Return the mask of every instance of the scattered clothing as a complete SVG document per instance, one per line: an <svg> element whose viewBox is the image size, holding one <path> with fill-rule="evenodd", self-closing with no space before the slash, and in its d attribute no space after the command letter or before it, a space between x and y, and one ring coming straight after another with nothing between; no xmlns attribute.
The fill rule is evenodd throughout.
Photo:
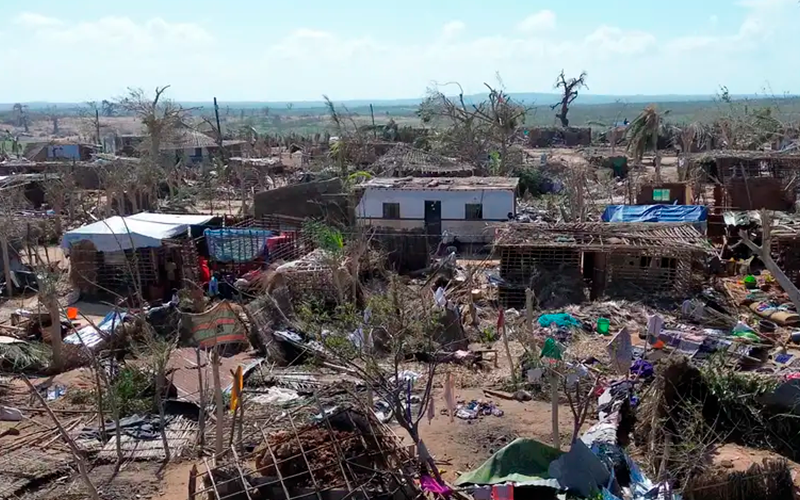
<svg viewBox="0 0 800 500"><path fill-rule="evenodd" d="M458 405L456 412L456 417L466 420L472 420L476 419L480 416L485 416L492 415L498 417L502 417L504 414L503 410L499 408L492 402L485 402L477 400L473 400L468 403Z"/></svg>
<svg viewBox="0 0 800 500"><path fill-rule="evenodd" d="M494 485L492 488L492 500L513 500L514 496L514 487L512 483L507 485Z"/></svg>
<svg viewBox="0 0 800 500"><path fill-rule="evenodd" d="M554 324L558 327L563 328L576 327L580 327L582 323L568 313L557 313L555 314L546 314L542 315L538 318L538 322L541 327L548 327Z"/></svg>
<svg viewBox="0 0 800 500"><path fill-rule="evenodd" d="M423 475L420 479L420 484L423 490L444 496L448 496L452 494L452 490L448 486L438 483L435 478L428 475Z"/></svg>
<svg viewBox="0 0 800 500"><path fill-rule="evenodd" d="M637 376L643 379L651 379L654 375L654 370L653 365L649 362L645 360L639 359L634 362L630 370L632 374Z"/></svg>

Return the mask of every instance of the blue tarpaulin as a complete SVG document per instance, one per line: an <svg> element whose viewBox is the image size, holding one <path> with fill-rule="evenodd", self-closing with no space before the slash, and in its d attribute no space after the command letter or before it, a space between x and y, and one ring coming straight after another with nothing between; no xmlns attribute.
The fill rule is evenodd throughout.
<svg viewBox="0 0 800 500"><path fill-rule="evenodd" d="M602 216L602 222L646 222L677 223L681 222L698 223L707 221L708 211L707 207L702 205L665 205L611 205L607 206Z"/></svg>
<svg viewBox="0 0 800 500"><path fill-rule="evenodd" d="M267 241L269 237L273 236L273 232L266 230L238 228L224 228L222 229L206 229L204 232L210 257L217 262L234 262L239 263L248 262L262 256L266 258L268 254Z"/></svg>

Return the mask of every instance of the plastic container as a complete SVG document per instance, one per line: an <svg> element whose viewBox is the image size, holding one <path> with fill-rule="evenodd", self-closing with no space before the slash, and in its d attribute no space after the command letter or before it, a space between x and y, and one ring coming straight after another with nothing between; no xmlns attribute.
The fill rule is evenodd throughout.
<svg viewBox="0 0 800 500"><path fill-rule="evenodd" d="M750 289L750 290L758 288L758 283L754 275L748 275L744 277L743 283L746 289Z"/></svg>
<svg viewBox="0 0 800 500"><path fill-rule="evenodd" d="M610 320L606 318L600 317L597 321L597 332L603 335L609 335L610 327Z"/></svg>
<svg viewBox="0 0 800 500"><path fill-rule="evenodd" d="M66 308L66 316L68 320L74 320L78 318L78 309L74 307L70 307Z"/></svg>

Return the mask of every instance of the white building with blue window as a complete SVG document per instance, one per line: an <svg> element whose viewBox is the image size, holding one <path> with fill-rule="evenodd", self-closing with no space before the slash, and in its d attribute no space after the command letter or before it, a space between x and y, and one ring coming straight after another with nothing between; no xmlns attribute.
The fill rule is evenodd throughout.
<svg viewBox="0 0 800 500"><path fill-rule="evenodd" d="M494 235L489 226L506 221L516 214L516 195L519 179L507 177L409 178L374 178L361 185L364 191L356 210L356 218L360 224L402 230L426 229L427 234L434 235L446 234L463 242L489 242Z"/></svg>

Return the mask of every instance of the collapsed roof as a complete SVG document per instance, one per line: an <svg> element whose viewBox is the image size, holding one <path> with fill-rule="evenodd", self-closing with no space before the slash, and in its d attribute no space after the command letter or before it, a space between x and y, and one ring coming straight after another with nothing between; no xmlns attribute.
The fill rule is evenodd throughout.
<svg viewBox="0 0 800 500"><path fill-rule="evenodd" d="M104 252L121 251L140 248L161 247L164 239L172 238L188 232L190 226L207 224L215 216L207 215L179 215L142 212L138 214L124 217L116 216L75 229L64 234L61 243L62 248L69 250L73 244L83 241L91 241L97 251Z"/></svg>
<svg viewBox="0 0 800 500"><path fill-rule="evenodd" d="M513 223L504 224L496 229L496 246L519 246L569 248L574 248L586 251L607 251L616 249L652 250L685 253L695 253L706 252L709 248L708 243L692 224L684 223L592 223L545 224Z"/></svg>

